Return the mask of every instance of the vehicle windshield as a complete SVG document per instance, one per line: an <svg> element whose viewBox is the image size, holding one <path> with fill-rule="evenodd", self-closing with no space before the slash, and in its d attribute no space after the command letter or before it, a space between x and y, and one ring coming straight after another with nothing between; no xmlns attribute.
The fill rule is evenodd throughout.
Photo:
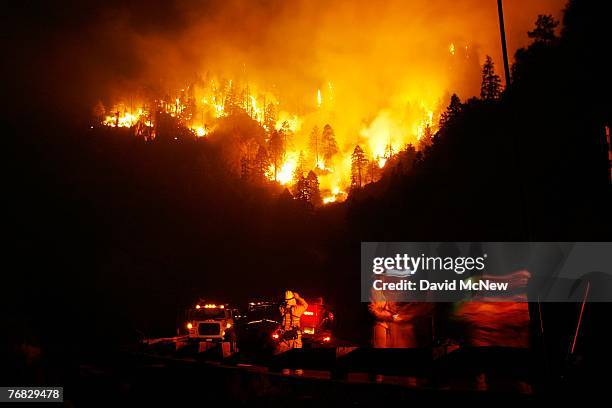
<svg viewBox="0 0 612 408"><path fill-rule="evenodd" d="M217 308L202 308L198 309L193 309L189 311L189 320L198 320L219 319L225 319L226 315L225 309Z"/></svg>
<svg viewBox="0 0 612 408"><path fill-rule="evenodd" d="M280 314L279 310L278 305L274 304L264 304L262 305L254 305L250 306L247 316L248 321L267 320L280 321Z"/></svg>

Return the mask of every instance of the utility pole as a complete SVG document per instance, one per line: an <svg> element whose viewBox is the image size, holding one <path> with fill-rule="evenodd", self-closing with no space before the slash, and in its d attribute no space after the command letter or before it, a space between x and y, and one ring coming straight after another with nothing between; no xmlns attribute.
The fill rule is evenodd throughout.
<svg viewBox="0 0 612 408"><path fill-rule="evenodd" d="M511 83L510 72L507 49L505 29L502 0L497 0L499 21L505 76L506 89L508 89ZM520 199L519 213L520 221L528 237L531 238L531 232L528 220L528 206L526 198L526 191L524 183L519 183L519 193ZM516 132L512 132L513 136L514 159L513 166L515 170L520 176L521 181L525 180L524 167L519 165L520 161L518 157L520 151L518 137ZM534 314L530 309L530 316Z"/></svg>
<svg viewBox="0 0 612 408"><path fill-rule="evenodd" d="M504 20L502 0L497 0L499 20L500 31L502 47L502 50L504 65L506 89L508 89L510 85L510 73L508 57L506 39Z"/></svg>

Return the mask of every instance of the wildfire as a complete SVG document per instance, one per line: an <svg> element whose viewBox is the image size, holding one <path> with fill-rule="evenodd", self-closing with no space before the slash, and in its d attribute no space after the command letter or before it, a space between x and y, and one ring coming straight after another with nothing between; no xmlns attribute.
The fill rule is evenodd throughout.
<svg viewBox="0 0 612 408"><path fill-rule="evenodd" d="M142 109L139 109L135 112L128 111L117 107L115 111L113 108L114 114L110 115L106 115L102 122L103 125L111 127L124 127L128 128L136 125L144 113Z"/></svg>
<svg viewBox="0 0 612 408"><path fill-rule="evenodd" d="M327 196L323 198L323 202L324 204L328 204L336 202L336 197L334 196Z"/></svg>
<svg viewBox="0 0 612 408"><path fill-rule="evenodd" d="M199 126L195 126L191 128L194 132L197 137L203 137L207 135L208 133L208 129L205 127Z"/></svg>
<svg viewBox="0 0 612 408"><path fill-rule="evenodd" d="M480 92L476 63L486 52L497 58L498 39L495 33L475 29L484 15L476 6L459 9L399 0L393 0L382 5L375 2L350 2L338 4L307 1L308 7L297 7L294 12L273 13L257 2L224 2L209 13L188 13L187 25L169 41L163 41L165 33L124 37L138 39L135 43L116 46L126 53L135 52L143 68L129 81L116 80L112 69L107 74L111 88L100 98L113 98L95 114L95 125L133 130L133 134L146 140L180 140L185 137L201 138L201 143L236 143L218 150L229 156L226 162L231 174L258 183L275 182L294 188L296 167L303 167L305 177L311 170L316 176L324 203L342 201L353 187L352 155L358 145L368 167L365 179L358 182L359 186L378 181L395 156L409 146L426 147L422 136L436 134L438 116L447 105L449 96L454 92L466 99ZM333 128L333 140L322 138L325 125ZM271 146L272 135L282 138L278 146Z"/></svg>
<svg viewBox="0 0 612 408"><path fill-rule="evenodd" d="M322 202L326 204L344 201L351 186L353 151L359 145L368 164L366 175L359 185L375 182L391 158L411 144L418 143L426 132L435 132L434 117L443 105L440 100L446 89L440 78L423 75L419 77L419 83L398 83L384 100L376 93L378 89L373 81L367 94L358 95L353 93L358 84L347 84L347 80L341 77L321 78L312 103L312 88L297 95L294 89L281 89L275 84L266 86L251 79L226 77L207 74L206 80L199 80L175 90L170 89L164 96L141 98L138 109L131 109L135 97L130 96L110 109L101 108L102 115L98 114L99 122L106 126L134 129L134 134L148 140L154 139L157 133L157 121L167 114L198 138L206 138L215 132L222 119L238 114L247 115L261 127L265 136L257 142L258 146L244 144L235 146L243 170L247 176L256 170L256 154L261 149L265 150L264 175L266 179L294 189L298 179L295 169L300 168L305 177L311 170L316 175ZM270 145L273 135L283 140L273 149ZM458 51L452 42L447 48L452 56ZM288 96L291 102L281 99L280 95ZM439 53L448 52L443 46ZM170 135L177 140L178 135Z"/></svg>
<svg viewBox="0 0 612 408"><path fill-rule="evenodd" d="M131 111L125 103L116 105L109 111L115 114L104 114L101 124L111 127L133 128L136 135L152 140L155 136L155 124L152 120L152 110L167 114L176 119L192 132L195 137L202 138L208 136L216 127L216 121L231 114L238 109L247 114L268 132L275 131L281 132L285 149L279 163L268 165L265 175L268 180L276 182L284 186L292 186L296 181L296 168L303 165L303 151L313 147L304 146L313 119L322 120L316 116L302 116L283 110L273 115L273 111L280 105L277 99L269 95L248 94L241 99L234 100L232 87L238 85L231 81L224 88L214 81L202 89L189 90L181 89L180 95L171 99L169 103L164 100L153 101L152 108L139 108ZM421 119L412 122L412 127L408 127L405 118L397 115L397 110L383 110L366 126L358 133L366 142L363 147L370 160L380 169L384 168L389 159L403 148L410 137L420 140L428 126L433 127L434 111L421 102ZM335 154L332 160L325 158L322 150L310 168L303 168L304 174L311 170L315 170L320 184L323 205L344 201L348 195L342 188L349 186L351 171L351 150L354 146L348 146ZM322 89L317 89L317 108L321 107L323 103ZM149 133L144 133L139 126L150 129ZM329 94L332 95L332 84L328 82ZM273 126L268 125L270 118L274 118ZM321 150L325 142L319 140ZM308 126L303 129L305 122Z"/></svg>
<svg viewBox="0 0 612 408"><path fill-rule="evenodd" d="M283 163L278 166L278 168L275 168L274 163L270 165L266 174L267 178L272 181L276 181L282 185L288 185L294 180L295 172L297 166L298 160L298 156L293 152L288 154Z"/></svg>
<svg viewBox="0 0 612 408"><path fill-rule="evenodd" d="M381 168L384 167L385 161L401 148L400 140L404 138L406 132L400 121L395 119L391 112L385 111L380 113L378 117L371 123L369 127L362 129L361 134L368 142L372 157L375 158Z"/></svg>
<svg viewBox="0 0 612 408"><path fill-rule="evenodd" d="M253 119L254 119L260 123L264 121L264 115L263 111L259 108L257 101L255 97L251 95L252 96L249 96L251 105L252 115Z"/></svg>
<svg viewBox="0 0 612 408"><path fill-rule="evenodd" d="M294 160L288 160L282 165L277 175L277 181L283 185L287 185L291 182L293 178L293 174L295 170L296 164Z"/></svg>
<svg viewBox="0 0 612 408"><path fill-rule="evenodd" d="M336 186L334 186L331 190L330 194L323 197L323 204L330 204L332 203L344 201L346 197L346 192L340 190L340 188Z"/></svg>
<svg viewBox="0 0 612 408"><path fill-rule="evenodd" d="M239 92L239 84L231 80L224 85L217 81L210 81L206 86L181 89L177 96L170 98L170 102L161 99L132 111L123 103L113 106L101 121L103 125L111 127L133 128L136 135L152 140L155 136L154 112L167 114L176 119L193 133L195 137L202 138L215 131L217 121L240 110L250 116L267 132L277 131L282 134L284 150L278 164L269 164L265 174L267 179L285 186L292 186L296 181L296 167L305 165L304 174L314 169L318 177L323 204L345 201L347 194L342 190L350 185L351 169L351 153L355 145L338 146L331 157L324 157L325 142L321 138L318 142L320 151L313 156L311 152L313 147L307 145L313 121L322 129L321 121L326 120L330 108L303 116L286 110L277 110L282 105L273 95L255 92L252 85L246 85ZM434 109L428 108L432 103L419 102L419 118L402 116L397 109L381 110L376 117L359 131L360 138L365 141L362 146L370 162L383 169L389 159L403 148L411 138L416 141L420 140L427 127L433 128ZM317 109L323 105L323 96L321 89L317 89ZM151 129L148 134L140 130L139 126ZM305 150L310 155L308 161L302 156ZM328 81L330 99L332 94L332 84ZM371 176L368 182L376 180Z"/></svg>
<svg viewBox="0 0 612 408"><path fill-rule="evenodd" d="M315 165L316 169L320 170L325 173L334 173L334 168L332 167L326 166L326 165L323 159L319 159Z"/></svg>
<svg viewBox="0 0 612 408"><path fill-rule="evenodd" d="M286 112L281 112L278 119L275 124L275 129L280 130L284 128L289 131L293 133L298 132L301 128L302 121L297 115L293 115Z"/></svg>
<svg viewBox="0 0 612 408"><path fill-rule="evenodd" d="M433 118L434 114L432 110L428 110L426 114L426 117L419 123L416 126L415 132L417 140L421 140L421 139L425 133L426 128L429 127L433 132L434 125Z"/></svg>

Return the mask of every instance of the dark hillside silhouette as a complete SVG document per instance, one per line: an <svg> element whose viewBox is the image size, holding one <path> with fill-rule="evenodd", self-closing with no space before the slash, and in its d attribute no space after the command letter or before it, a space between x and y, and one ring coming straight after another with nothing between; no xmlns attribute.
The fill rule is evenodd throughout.
<svg viewBox="0 0 612 408"><path fill-rule="evenodd" d="M605 6L573 1L568 4L560 37L554 36L555 21L541 16L532 34L533 44L518 51L513 69L513 85L499 101L472 99L462 104L454 95L441 121L443 126L414 168L414 175L394 180L378 198L362 198L357 195L349 205L351 225L363 240L431 240L435 238L450 240L590 240L606 239L609 235L610 179L604 126L610 126L610 80L601 61L607 41L603 25L585 23L601 20Z"/></svg>

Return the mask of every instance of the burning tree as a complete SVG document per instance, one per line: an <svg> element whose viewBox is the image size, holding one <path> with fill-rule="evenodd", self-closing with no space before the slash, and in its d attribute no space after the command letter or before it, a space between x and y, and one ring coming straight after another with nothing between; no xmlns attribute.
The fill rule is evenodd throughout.
<svg viewBox="0 0 612 408"><path fill-rule="evenodd" d="M339 150L332 127L328 124L326 124L323 129L321 140L323 156L324 162L326 167L331 167L333 156L337 154Z"/></svg>
<svg viewBox="0 0 612 408"><path fill-rule="evenodd" d="M362 148L358 144L354 150L351 156L351 189L358 189L362 187L365 183L368 161Z"/></svg>
<svg viewBox="0 0 612 408"><path fill-rule="evenodd" d="M296 166L294 172L293 179L294 177L294 182L297 184L300 179L301 177L302 179L306 168L306 162L305 157L303 151L300 151L300 152Z"/></svg>
<svg viewBox="0 0 612 408"><path fill-rule="evenodd" d="M302 174L296 182L293 197L297 200L306 203L310 202L310 193L307 180Z"/></svg>
<svg viewBox="0 0 612 408"><path fill-rule="evenodd" d="M430 125L428 124L427 123L423 130L423 133L420 139L419 138L418 149L420 151L424 151L428 148L433 144L433 132Z"/></svg>
<svg viewBox="0 0 612 408"><path fill-rule="evenodd" d="M367 166L366 180L366 184L371 183L373 183L379 180L381 170L376 160L370 160Z"/></svg>
<svg viewBox="0 0 612 408"><path fill-rule="evenodd" d="M236 87L231 79L227 84L226 89L223 106L226 113L230 115L234 113L238 107L239 103L239 97L237 93Z"/></svg>
<svg viewBox="0 0 612 408"><path fill-rule="evenodd" d="M272 132L275 128L275 127L277 119L277 114L275 105L272 103L270 103L265 106L264 113L264 118L263 125L266 130Z"/></svg>
<svg viewBox="0 0 612 408"><path fill-rule="evenodd" d="M309 146L311 155L314 159L314 167L320 167L319 156L321 145L321 137L319 129L317 126L314 126L310 134L309 141Z"/></svg>
<svg viewBox="0 0 612 408"><path fill-rule="evenodd" d="M269 156L267 150L264 146L259 146L259 148L253 162L250 172L252 176L256 181L260 182L265 180L265 176L270 164Z"/></svg>
<svg viewBox="0 0 612 408"><path fill-rule="evenodd" d="M291 148L292 144L290 140L294 134L288 121L283 121L280 128L278 131L283 139L283 143L285 147L285 151L289 150Z"/></svg>
<svg viewBox="0 0 612 408"><path fill-rule="evenodd" d="M268 150L270 161L273 167L274 171L274 180L277 180L279 167L282 165L285 155L285 145L284 136L278 130L272 130L270 138L268 142Z"/></svg>
<svg viewBox="0 0 612 408"><path fill-rule="evenodd" d="M481 90L480 95L482 99L487 101L499 99L501 95L501 80L500 76L495 73L493 61L491 57L487 55L482 71L482 77Z"/></svg>

